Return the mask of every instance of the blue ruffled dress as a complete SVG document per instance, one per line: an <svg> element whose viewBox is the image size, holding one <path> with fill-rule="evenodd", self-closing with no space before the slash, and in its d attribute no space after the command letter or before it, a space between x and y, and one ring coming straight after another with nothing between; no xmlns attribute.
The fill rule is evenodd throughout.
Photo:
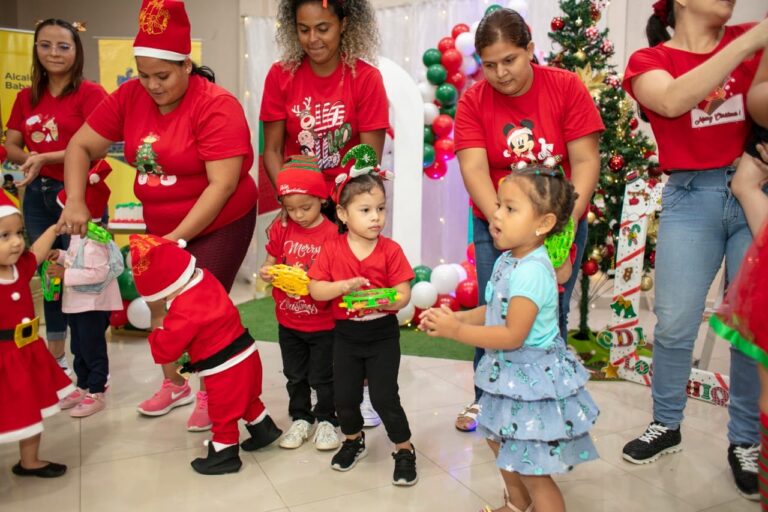
<svg viewBox="0 0 768 512"><path fill-rule="evenodd" d="M548 475L568 472L577 464L599 458L597 451L588 433L600 412L585 387L590 375L567 349L558 329L557 315L558 293L554 270L544 248L540 247L523 258L514 258L509 251L503 253L497 261L486 290L486 325L505 325L509 299L519 296L526 297L538 306L539 311L528 337L520 348L515 350L487 350L475 372L475 384L484 391L480 401L481 408L477 427L490 439L500 443L497 466L502 469L526 475Z"/></svg>

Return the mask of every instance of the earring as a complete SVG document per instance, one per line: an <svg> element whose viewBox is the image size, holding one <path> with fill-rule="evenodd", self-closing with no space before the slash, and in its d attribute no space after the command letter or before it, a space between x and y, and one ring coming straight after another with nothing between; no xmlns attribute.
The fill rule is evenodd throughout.
<svg viewBox="0 0 768 512"><path fill-rule="evenodd" d="M540 235L540 233L538 229L536 231L535 229L535 234L538 238Z"/></svg>

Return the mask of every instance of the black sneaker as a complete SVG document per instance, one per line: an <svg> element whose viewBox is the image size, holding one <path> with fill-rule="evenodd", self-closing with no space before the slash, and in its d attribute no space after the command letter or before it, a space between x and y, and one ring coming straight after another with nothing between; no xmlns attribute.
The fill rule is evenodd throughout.
<svg viewBox="0 0 768 512"><path fill-rule="evenodd" d="M740 494L744 497L750 500L758 501L760 497L758 479L758 458L760 449L760 445L756 444L742 444L738 445L730 444L728 450L728 459L734 479L736 485Z"/></svg>
<svg viewBox="0 0 768 512"><path fill-rule="evenodd" d="M401 449L392 454L395 464L392 484L399 486L411 486L417 483L418 479L416 468L416 460L415 447L410 450L406 449Z"/></svg>
<svg viewBox="0 0 768 512"><path fill-rule="evenodd" d="M333 456L331 463L331 468L335 470L344 472L352 469L360 459L364 458L367 454L365 443L365 437L364 432L361 432L361 437L353 440L345 439L339 451Z"/></svg>
<svg viewBox="0 0 768 512"><path fill-rule="evenodd" d="M657 422L652 422L647 428L644 434L626 444L623 449L623 458L626 460L635 464L646 464L656 461L661 455L675 453L682 450L681 443L681 435L679 427L674 430L668 428Z"/></svg>

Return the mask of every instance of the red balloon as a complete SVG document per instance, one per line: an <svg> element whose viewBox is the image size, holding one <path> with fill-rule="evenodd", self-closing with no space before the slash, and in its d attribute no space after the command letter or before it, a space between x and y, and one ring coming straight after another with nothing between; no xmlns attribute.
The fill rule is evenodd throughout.
<svg viewBox="0 0 768 512"><path fill-rule="evenodd" d="M460 264L463 267L467 273L468 279L476 279L477 277L477 273L476 268L474 264L469 262L470 261L465 261Z"/></svg>
<svg viewBox="0 0 768 512"><path fill-rule="evenodd" d="M438 43L437 48L441 53L445 53L447 50L455 48L455 44L452 37L443 37Z"/></svg>
<svg viewBox="0 0 768 512"><path fill-rule="evenodd" d="M460 309L460 305L456 298L448 294L440 294L437 299L436 304L432 307L439 308L444 305L448 307L453 311L457 311Z"/></svg>
<svg viewBox="0 0 768 512"><path fill-rule="evenodd" d="M451 33L452 38L455 39L462 33L470 31L470 27L465 24L461 23L454 26Z"/></svg>
<svg viewBox="0 0 768 512"><path fill-rule="evenodd" d="M414 313L414 315L411 321L411 326L415 328L417 328L420 322L419 316L420 318L420 316L425 310L419 308L415 308Z"/></svg>
<svg viewBox="0 0 768 512"><path fill-rule="evenodd" d="M478 293L478 283L476 279L469 278L457 284L456 293L456 299L461 306L467 308L473 308L477 306L479 298Z"/></svg>
<svg viewBox="0 0 768 512"><path fill-rule="evenodd" d="M447 167L444 160L436 159L433 164L423 169L424 174L428 176L431 179L436 180L442 178L447 172Z"/></svg>
<svg viewBox="0 0 768 512"><path fill-rule="evenodd" d="M474 265L476 263L475 254L475 247L474 242L471 242L467 247L466 253L467 259L468 262Z"/></svg>
<svg viewBox="0 0 768 512"><path fill-rule="evenodd" d="M434 133L438 139L445 137L450 134L453 129L453 119L447 114L441 114L435 118L432 124L432 129Z"/></svg>
<svg viewBox="0 0 768 512"><path fill-rule="evenodd" d="M129 301L123 301L123 309L118 311L112 311L110 315L109 322L112 327L118 328L122 327L128 323L127 312L127 308L129 304Z"/></svg>
<svg viewBox="0 0 768 512"><path fill-rule="evenodd" d="M463 62L463 55L459 51L454 48L449 48L444 51L441 58L441 63L447 71L449 75L456 72L460 69Z"/></svg>
<svg viewBox="0 0 768 512"><path fill-rule="evenodd" d="M465 87L467 80L465 75L459 71L449 74L445 82L454 85L459 92Z"/></svg>
<svg viewBox="0 0 768 512"><path fill-rule="evenodd" d="M441 138L435 141L434 145L436 160L439 159L445 161L455 158L454 142L452 139L445 137L447 138Z"/></svg>

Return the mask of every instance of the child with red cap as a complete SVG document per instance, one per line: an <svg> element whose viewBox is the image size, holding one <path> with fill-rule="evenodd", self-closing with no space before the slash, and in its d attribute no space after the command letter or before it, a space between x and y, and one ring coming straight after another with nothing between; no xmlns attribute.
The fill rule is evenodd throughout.
<svg viewBox="0 0 768 512"><path fill-rule="evenodd" d="M340 444L335 428L338 424L335 411L333 387L333 333L334 321L329 302L314 301L305 290L302 294L289 293L274 285L273 295L279 332L279 341L289 397L288 409L293 423L279 443L282 448L298 448L308 439L316 422L313 441L318 450L334 450ZM272 266L279 263L307 271L318 256L325 240L338 236L337 227L320 212L327 195L327 186L315 156L292 156L278 174L276 181L278 195L288 217L285 222L275 221L268 230L267 257L260 270L260 277L267 282L273 282ZM313 409L311 402L311 387L317 392L317 403Z"/></svg>
<svg viewBox="0 0 768 512"><path fill-rule="evenodd" d="M105 333L108 326L111 311L122 310L123 306L116 278L123 272L123 259L119 249L113 241L104 244L73 233L67 251L55 250L51 259L57 263L48 266L48 275L62 279L63 288L62 311L66 313L71 335L70 347L74 358L73 365L77 380L77 389L62 400L59 406L63 409L71 409L70 416L76 418L89 416L104 409L109 366ZM85 200L94 223L100 222L106 208L111 192L104 180L111 171L111 166L101 159L90 171ZM63 209L66 202L66 193L62 190L58 195L57 200Z"/></svg>
<svg viewBox="0 0 768 512"><path fill-rule="evenodd" d="M196 258L183 249L184 241L177 243L152 235L133 235L129 238L134 280L138 291L147 302L165 301L167 311L163 318L152 317L153 330L148 337L154 360L160 364L172 363L188 352L190 362L184 365L182 372L196 372L203 379L207 389L209 414L212 422L212 440L208 445L208 457L196 459L191 463L196 472L209 475L237 472L241 466L238 445L238 419L244 419L251 438L242 443L243 450L250 451L268 446L283 433L273 422L260 398L262 386L262 365L254 340L243 326L238 312L220 282L207 271L196 267Z"/></svg>
<svg viewBox="0 0 768 512"><path fill-rule="evenodd" d="M59 400L75 389L70 380L47 349L43 339L38 335L39 319L35 314L29 282L35 274L38 264L47 257L56 237L55 226L51 226L36 241L29 250L25 250L24 228L17 200L0 189L0 312L0 422L0 443L20 442L20 461L11 469L15 475L48 478L62 476L66 471L66 465L40 460L38 454L44 418L59 412Z"/></svg>

